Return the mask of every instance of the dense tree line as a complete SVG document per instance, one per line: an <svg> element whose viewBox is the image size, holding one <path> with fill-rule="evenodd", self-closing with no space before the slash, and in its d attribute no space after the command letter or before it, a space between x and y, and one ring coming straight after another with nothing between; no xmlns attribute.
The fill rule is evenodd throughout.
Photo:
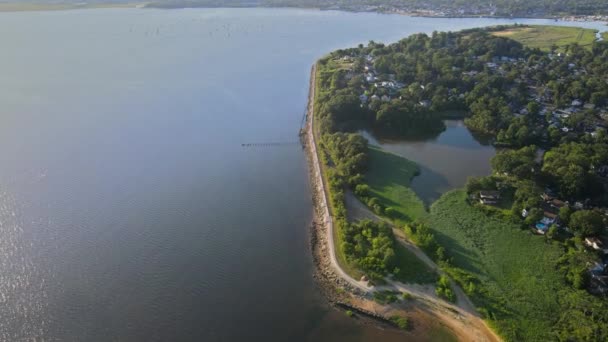
<svg viewBox="0 0 608 342"><path fill-rule="evenodd" d="M548 53L524 47L514 40L495 36L490 33L505 27L475 29L458 32L435 32L431 35L417 34L390 45L371 42L366 46L336 51L332 57L353 59L352 70L340 69L325 77L324 84L336 89L331 100L338 107L324 123L333 129L341 129L360 121L383 133L392 135L437 134L443 127L441 120L448 114L466 116L465 123L471 130L492 136L496 145L518 147L534 144L546 146L554 146L583 138L594 130L607 103L608 85L603 78L608 72L608 43L595 42L592 49L585 49L573 44L566 47L564 53ZM566 118L558 120L554 112L567 108ZM366 80L363 76L371 71L377 80ZM356 109L359 96L365 96L364 105ZM394 82L400 86L386 87L378 84ZM570 110L574 102L578 107ZM336 126L339 121L343 127Z"/></svg>

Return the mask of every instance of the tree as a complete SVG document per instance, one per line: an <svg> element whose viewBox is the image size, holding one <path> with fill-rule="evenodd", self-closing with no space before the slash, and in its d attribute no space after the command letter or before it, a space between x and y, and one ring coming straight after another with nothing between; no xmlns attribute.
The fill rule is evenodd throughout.
<svg viewBox="0 0 608 342"><path fill-rule="evenodd" d="M546 234L546 237L550 239L554 238L556 235L558 231L558 229L557 225L554 225L554 224L550 226Z"/></svg>
<svg viewBox="0 0 608 342"><path fill-rule="evenodd" d="M541 107L538 103L533 101L534 102L529 102L527 106L528 114L531 115L538 115L538 114L540 111Z"/></svg>
<svg viewBox="0 0 608 342"><path fill-rule="evenodd" d="M604 226L603 218L602 215L595 211L591 210L580 210L572 214L570 218L570 228L579 233L583 236L588 236L597 234L601 232Z"/></svg>
<svg viewBox="0 0 608 342"><path fill-rule="evenodd" d="M366 184L357 184L355 188L355 194L360 197L368 197L370 192L369 186Z"/></svg>
<svg viewBox="0 0 608 342"><path fill-rule="evenodd" d="M567 143L552 149L545 154L542 169L559 187L561 193L564 197L571 198L575 198L586 192L590 180L589 173L591 164L592 150L590 146L580 143Z"/></svg>
<svg viewBox="0 0 608 342"><path fill-rule="evenodd" d="M534 208L530 209L527 216L524 222L528 225L532 225L541 220L543 216L543 211L537 208Z"/></svg>
<svg viewBox="0 0 608 342"><path fill-rule="evenodd" d="M496 180L491 175L487 177L469 177L465 185L465 188L468 194L472 194L481 190L492 190L496 189Z"/></svg>
<svg viewBox="0 0 608 342"><path fill-rule="evenodd" d="M562 224L567 225L569 224L572 213L572 209L570 207L566 206L565 206L561 208L560 208L558 217L562 223Z"/></svg>
<svg viewBox="0 0 608 342"><path fill-rule="evenodd" d="M505 150L499 153L491 159L491 165L495 173L513 175L520 178L530 178L533 174L533 170L538 168L535 160L536 152L536 148L534 145L525 147L518 150Z"/></svg>

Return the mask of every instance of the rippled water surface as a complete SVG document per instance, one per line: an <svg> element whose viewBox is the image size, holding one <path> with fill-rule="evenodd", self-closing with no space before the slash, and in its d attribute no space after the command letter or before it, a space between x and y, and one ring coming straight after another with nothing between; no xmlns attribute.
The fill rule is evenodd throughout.
<svg viewBox="0 0 608 342"><path fill-rule="evenodd" d="M404 336L357 323L326 307L314 288L308 241L311 204L305 157L298 145L288 144L278 147L241 147L243 143L296 142L308 89L309 68L316 58L336 48L351 46L368 40L393 41L408 34L495 24L511 21L483 19L439 19L298 10L249 9L147 10L110 9L102 10L14 13L0 13L0 242L0 340L91 341L241 341L378 341L401 341Z"/></svg>

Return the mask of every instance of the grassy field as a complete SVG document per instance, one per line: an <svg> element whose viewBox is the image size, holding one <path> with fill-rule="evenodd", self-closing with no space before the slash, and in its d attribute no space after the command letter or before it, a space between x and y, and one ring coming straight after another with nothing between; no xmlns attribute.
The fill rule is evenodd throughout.
<svg viewBox="0 0 608 342"><path fill-rule="evenodd" d="M366 176L366 182L370 188L371 196L378 198L383 207L391 207L399 213L398 217L392 217L396 224L401 225L411 220L423 217L428 215L423 203L409 187L411 179L418 174L419 168L415 163L392 153L386 152L375 146L369 146L370 168ZM398 244L395 250L401 270L395 277L400 281L408 283L434 283L437 279L437 274L430 269L412 253L402 246Z"/></svg>
<svg viewBox="0 0 608 342"><path fill-rule="evenodd" d="M431 221L437 242L445 248L454 265L475 276L479 281L476 286L478 290L472 297L477 306L486 308L491 322L496 328L498 332L509 340L520 341L546 341L554 339L550 334L551 328L559 318L560 308L557 292L566 288L560 274L556 270L556 261L561 254L560 248L554 244L546 243L544 237L536 236L508 222L490 217L466 202L466 194L460 190L447 193L431 207Z"/></svg>
<svg viewBox="0 0 608 342"><path fill-rule="evenodd" d="M410 283L429 284L437 282L438 277L436 273L430 269L415 255L404 247L398 244L395 248L395 252L397 259L397 264L399 265L400 271L395 278L404 283Z"/></svg>
<svg viewBox="0 0 608 342"><path fill-rule="evenodd" d="M525 45L532 48L539 48L545 51L549 51L552 45L558 46L558 50L571 43L576 43L589 49L596 38L596 31L591 29L586 29L574 27L552 26L523 26L509 28L505 30L493 32L492 34L513 39L520 42Z"/></svg>
<svg viewBox="0 0 608 342"><path fill-rule="evenodd" d="M397 223L402 225L412 220L426 217L428 214L422 201L409 186L412 179L418 174L419 170L418 166L413 162L394 154L383 151L376 147L371 146L369 149L370 165L369 171L365 175L367 184L369 185L372 195L378 198L383 206L392 208L399 213L399 217L393 218Z"/></svg>

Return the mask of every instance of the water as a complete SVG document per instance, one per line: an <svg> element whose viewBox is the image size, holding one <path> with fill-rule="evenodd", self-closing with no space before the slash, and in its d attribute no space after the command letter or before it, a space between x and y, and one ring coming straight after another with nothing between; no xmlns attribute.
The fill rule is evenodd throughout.
<svg viewBox="0 0 608 342"><path fill-rule="evenodd" d="M0 13L0 104L0 340L89 341L233 341L237 340L292 341L402 341L400 334L360 324L325 306L311 279L312 267L308 244L308 230L312 210L305 157L299 146L243 148L242 143L295 141L306 102L310 65L322 54L370 40L393 41L417 31L450 30L512 22L508 20L410 18L401 16L273 9L224 9L160 10L106 9L77 11Z"/></svg>
<svg viewBox="0 0 608 342"><path fill-rule="evenodd" d="M406 140L396 141L377 139L369 133L363 134L372 144L380 146L386 150L416 162L420 168L421 173L412 180L411 187L427 205L435 201L446 191L463 186L468 178L472 176L485 176L491 173L490 159L495 155L495 148L484 141L474 137L461 120L445 120L446 130L435 137L418 140Z"/></svg>

